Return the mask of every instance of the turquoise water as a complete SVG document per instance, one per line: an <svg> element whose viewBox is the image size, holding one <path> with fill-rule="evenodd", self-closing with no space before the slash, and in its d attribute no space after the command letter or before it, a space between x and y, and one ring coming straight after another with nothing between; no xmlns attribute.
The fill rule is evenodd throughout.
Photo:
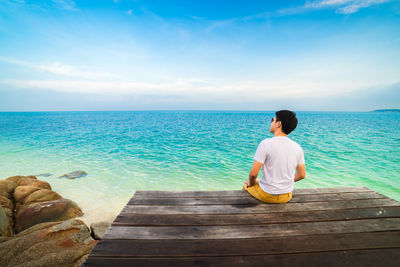
<svg viewBox="0 0 400 267"><path fill-rule="evenodd" d="M268 132L273 112L243 112L144 111L140 112L68 112L0 113L0 179L11 176L50 173L52 176L37 178L50 182L54 190L78 203L84 209L86 221L93 221L101 219L111 221L136 190L224 190L241 189L253 162L253 156L259 142L272 135ZM400 113L298 112L299 126L289 137L299 143L304 148L308 178L297 183L296 188L346 186L365 186L400 201ZM57 177L76 170L88 172L86 177L70 180Z"/></svg>

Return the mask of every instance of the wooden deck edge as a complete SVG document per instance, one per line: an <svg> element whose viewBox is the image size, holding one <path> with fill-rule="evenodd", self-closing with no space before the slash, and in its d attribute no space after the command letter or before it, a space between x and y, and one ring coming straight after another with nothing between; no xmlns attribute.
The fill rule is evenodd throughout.
<svg viewBox="0 0 400 267"><path fill-rule="evenodd" d="M345 249L319 250L311 251L304 252L304 251L300 252L268 253L246 254L224 255L175 255L177 256L171 255L162 255L158 256L154 255L142 256L127 256L129 255L124 256L106 255L99 256L93 255L89 255L88 259L92 258L101 259L107 259L111 258L118 259L154 259L152 258L159 259L181 259L204 258L219 258L242 257L265 256L283 255L281 256L288 255L311 254L327 253L334 252L347 252L362 251L366 252L367 251L371 251L398 250L400 253L400 246L391 246L387 247L380 247L357 249L351 249L353 248Z"/></svg>
<svg viewBox="0 0 400 267"><path fill-rule="evenodd" d="M135 193L139 193L156 192L165 192L172 193L191 192L217 192L236 191L242 191L238 189L239 190L136 190ZM363 186L347 186L343 187L324 187L304 188L299 188L294 190L313 189L359 189L369 190L373 191L373 190L367 187Z"/></svg>
<svg viewBox="0 0 400 267"><path fill-rule="evenodd" d="M213 197L230 196L234 197L241 196L245 196L247 192L240 190L203 190L197 191L193 190L171 191L149 190L138 190L133 194L131 198L171 198L185 198L198 197L202 198ZM293 194L299 195L320 194L329 194L348 193L377 192L366 187L325 187L321 188L304 188L294 189Z"/></svg>

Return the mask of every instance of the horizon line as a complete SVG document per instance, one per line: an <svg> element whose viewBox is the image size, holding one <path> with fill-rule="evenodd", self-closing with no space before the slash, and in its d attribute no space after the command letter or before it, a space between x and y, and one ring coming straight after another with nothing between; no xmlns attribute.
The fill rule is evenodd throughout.
<svg viewBox="0 0 400 267"><path fill-rule="evenodd" d="M0 113L14 113L32 112L30 113L38 112L36 113L45 112L150 112L154 111L159 112L170 112L193 111L199 111L199 112L203 111L234 112L274 112L278 110L264 110L258 109L250 110L252 109L247 110L243 109L244 110L224 109L153 109L155 110L149 109L139 109L135 110L134 109L130 110L14 110L0 111ZM381 111L400 110L400 109L396 108L386 108L384 109L362 110L302 110L288 109L297 112L368 112Z"/></svg>

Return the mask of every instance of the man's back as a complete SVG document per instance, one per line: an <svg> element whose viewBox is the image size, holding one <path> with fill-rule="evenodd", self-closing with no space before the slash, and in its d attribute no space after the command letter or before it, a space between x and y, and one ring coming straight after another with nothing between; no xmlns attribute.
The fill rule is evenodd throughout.
<svg viewBox="0 0 400 267"><path fill-rule="evenodd" d="M288 193L293 191L294 183L293 177L295 176L296 168L299 164L304 164L304 156L302 148L295 142L289 138L284 136L277 136L275 137L266 139L261 142L256 152L254 159L263 164L262 172L263 176L259 183L262 190L270 194L281 194Z"/></svg>

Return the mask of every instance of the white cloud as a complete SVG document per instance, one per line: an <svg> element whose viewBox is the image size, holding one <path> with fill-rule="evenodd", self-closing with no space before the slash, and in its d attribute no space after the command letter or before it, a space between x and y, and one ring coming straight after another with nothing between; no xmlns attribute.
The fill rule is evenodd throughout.
<svg viewBox="0 0 400 267"><path fill-rule="evenodd" d="M48 90L66 93L80 94L80 93L97 95L102 97L147 96L163 99L170 97L189 100L206 102L215 99L237 102L251 103L263 100L270 100L295 99L299 101L302 99L327 98L358 91L362 93L365 88L382 87L398 82L397 69L392 67L390 71L378 72L371 66L380 65L379 62L372 61L368 64L350 64L355 60L349 61L338 60L336 57L331 59L325 58L320 62L316 61L306 62L298 59L275 65L274 68L258 69L258 75L225 78L216 76L197 78L179 71L179 76L175 75L173 71L164 73L155 71L153 75L146 78L128 71L128 75L120 77L111 73L88 71L88 68L76 67L56 62L49 64L37 64L8 58L0 57L0 61L49 73L58 74L50 78L46 75L33 79L13 79L4 77L0 80L0 84L9 89Z"/></svg>
<svg viewBox="0 0 400 267"><path fill-rule="evenodd" d="M385 3L393 0L314 0L312 1L308 1L302 6L292 7L284 9L279 10L278 13L282 15L289 15L301 13L311 10L322 9L334 9L335 13L342 14L350 14L358 12L360 9L370 7L370 6Z"/></svg>
<svg viewBox="0 0 400 267"><path fill-rule="evenodd" d="M231 19L223 20L211 21L209 26L205 29L205 32L208 32L213 30L217 28L223 27L231 25L236 21L237 21L237 18L233 18Z"/></svg>
<svg viewBox="0 0 400 267"><path fill-rule="evenodd" d="M26 2L25 0L0 0L0 9L2 6L7 8L12 7L16 7L20 8L20 7L24 6L29 9L35 10L39 10L54 9L54 8L64 10L71 11L75 11L73 12L79 11L79 10L74 0L59 0L37 1L30 1Z"/></svg>
<svg viewBox="0 0 400 267"><path fill-rule="evenodd" d="M57 8L66 10L71 11L78 11L78 7L77 9L75 2L72 0L53 0L53 3Z"/></svg>
<svg viewBox="0 0 400 267"><path fill-rule="evenodd" d="M34 63L24 61L11 58L3 57L0 56L0 61L10 64L21 66L28 68L37 70L51 73L65 76L76 77L87 79L100 79L115 78L119 78L119 76L115 74L107 72L97 71L90 71L84 68L77 68L73 66L57 62L53 62L48 64L44 64Z"/></svg>
<svg viewBox="0 0 400 267"><path fill-rule="evenodd" d="M28 89L33 90L51 90L59 92L74 93L81 93L108 96L129 95L133 94L137 96L143 95L161 98L174 97L182 99L206 101L213 99L223 99L227 101L259 101L262 99L268 100L291 99L303 99L319 97L328 97L335 96L363 89L371 85L367 83L350 84L346 81L334 81L329 83L316 81L309 81L298 79L289 80L245 82L235 83L213 82L205 82L194 79L181 79L170 82L143 82L121 81L93 81L71 80L0 80L0 83L12 88Z"/></svg>
<svg viewBox="0 0 400 267"><path fill-rule="evenodd" d="M356 1L358 0L316 0L318 1L313 0L315 1L306 2L305 7L308 8L322 8L334 6L343 5L351 3ZM369 0L365 0L367 1Z"/></svg>
<svg viewBox="0 0 400 267"><path fill-rule="evenodd" d="M215 29L227 27L231 26L238 22L245 22L255 20L259 20L263 19L264 20L268 19L274 15L270 12L260 12L262 13L258 13L246 16L238 17L233 17L229 19L221 20L207 20L207 18L193 16L189 16L194 20L209 24L208 25L204 32L209 32L214 30Z"/></svg>
<svg viewBox="0 0 400 267"><path fill-rule="evenodd" d="M26 5L26 1L24 0L1 0L0 3L0 8L5 8L6 10L10 8L14 8L18 7L18 8L22 6Z"/></svg>
<svg viewBox="0 0 400 267"><path fill-rule="evenodd" d="M128 15L132 15L133 14L133 10L131 9L130 9L126 11L127 16Z"/></svg>
<svg viewBox="0 0 400 267"><path fill-rule="evenodd" d="M350 14L358 12L361 8L366 8L373 5L380 4L391 1L389 0L317 0L319 1L307 2L304 7L304 8L309 9L309 8L316 9L331 8L335 8L336 9L336 13L345 14Z"/></svg>

